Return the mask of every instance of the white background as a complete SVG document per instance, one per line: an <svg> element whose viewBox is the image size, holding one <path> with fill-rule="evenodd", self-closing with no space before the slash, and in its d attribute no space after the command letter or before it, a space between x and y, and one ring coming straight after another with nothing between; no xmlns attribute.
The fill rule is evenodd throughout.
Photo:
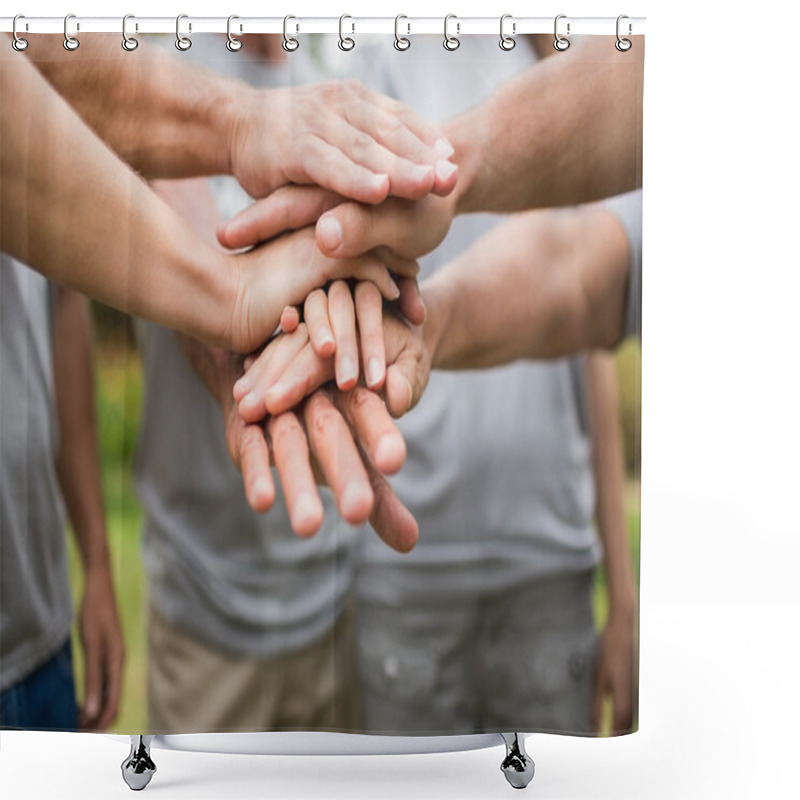
<svg viewBox="0 0 800 800"><path fill-rule="evenodd" d="M613 741L537 736L528 741L538 769L527 795L539 798L795 798L799 796L800 703L798 647L800 628L800 517L797 510L800 440L798 379L800 325L797 238L798 125L796 35L800 27L795 4L595 2L572 0L567 4L410 1L390 5L347 0L347 6L300 0L275 3L150 0L73 3L22 1L3 13L110 15L244 14L259 15L497 15L646 15L648 19L645 102L645 222L641 696L640 733ZM468 753L404 757L292 758L156 753L159 772L146 792L154 798L476 798L509 797L511 792L498 770L501 749ZM2 733L0 784L3 799L129 797L118 770L128 746L101 736Z"/></svg>

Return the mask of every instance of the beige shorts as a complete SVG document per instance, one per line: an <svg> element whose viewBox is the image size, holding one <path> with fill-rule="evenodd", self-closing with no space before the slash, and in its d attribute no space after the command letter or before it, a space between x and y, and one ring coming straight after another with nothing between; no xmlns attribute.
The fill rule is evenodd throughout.
<svg viewBox="0 0 800 800"><path fill-rule="evenodd" d="M342 613L333 629L320 640L301 650L270 660L233 656L212 647L171 624L151 607L149 619L148 704L150 733L257 732L284 730L318 730L353 731L359 724L354 687L354 658L351 614L348 608Z"/></svg>

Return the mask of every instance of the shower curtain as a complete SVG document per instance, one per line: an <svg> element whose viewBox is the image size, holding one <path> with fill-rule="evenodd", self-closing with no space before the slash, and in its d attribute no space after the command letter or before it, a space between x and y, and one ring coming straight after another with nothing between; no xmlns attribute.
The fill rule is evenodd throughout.
<svg viewBox="0 0 800 800"><path fill-rule="evenodd" d="M119 35L80 32L66 20L64 36L25 34L20 21L0 41L2 138L0 337L0 727L146 734L313 731L418 736L534 731L582 735L626 734L637 729L643 37L573 36L556 19L556 35L521 35L510 20L500 21L499 35L463 36L458 18L444 20L443 35L415 34L399 17L392 36L363 34L345 17L337 34L305 34L288 18L282 35L242 33L232 19L225 34L199 34L177 21L176 35L138 35L132 19Z"/></svg>

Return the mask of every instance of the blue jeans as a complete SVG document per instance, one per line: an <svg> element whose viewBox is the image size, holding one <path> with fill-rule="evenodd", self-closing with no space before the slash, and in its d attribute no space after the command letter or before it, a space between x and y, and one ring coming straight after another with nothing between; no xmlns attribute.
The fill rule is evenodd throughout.
<svg viewBox="0 0 800 800"><path fill-rule="evenodd" d="M78 712L75 691L70 639L69 638L56 654L21 681L0 693L0 728L74 731L78 729Z"/></svg>

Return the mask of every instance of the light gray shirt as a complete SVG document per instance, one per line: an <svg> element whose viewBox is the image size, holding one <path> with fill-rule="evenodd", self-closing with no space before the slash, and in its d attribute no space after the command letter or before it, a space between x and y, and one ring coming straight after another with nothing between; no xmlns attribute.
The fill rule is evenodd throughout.
<svg viewBox="0 0 800 800"><path fill-rule="evenodd" d="M167 620L214 646L238 656L273 658L304 647L323 636L333 626L351 591L354 571L354 547L358 531L340 521L330 491L321 489L326 521L325 529L313 538L301 540L292 533L277 473L273 474L278 490L275 506L264 516L253 513L246 502L240 473L232 465L226 447L221 410L185 358L172 332L148 323L137 323L137 334L143 355L144 389L143 413L135 467L137 487L144 511L144 556L151 602ZM301 51L280 62L267 62L252 46L232 55L226 50L223 37L200 37L185 55L222 74L262 87L296 85L337 75L335 71L324 71L313 42L305 40ZM211 187L221 216L226 219L252 202L232 178L212 178Z"/></svg>
<svg viewBox="0 0 800 800"><path fill-rule="evenodd" d="M47 279L0 252L0 691L19 682L51 657L69 637L72 612L68 578L63 510L55 469L58 434L53 405L53 388L50 295Z"/></svg>

